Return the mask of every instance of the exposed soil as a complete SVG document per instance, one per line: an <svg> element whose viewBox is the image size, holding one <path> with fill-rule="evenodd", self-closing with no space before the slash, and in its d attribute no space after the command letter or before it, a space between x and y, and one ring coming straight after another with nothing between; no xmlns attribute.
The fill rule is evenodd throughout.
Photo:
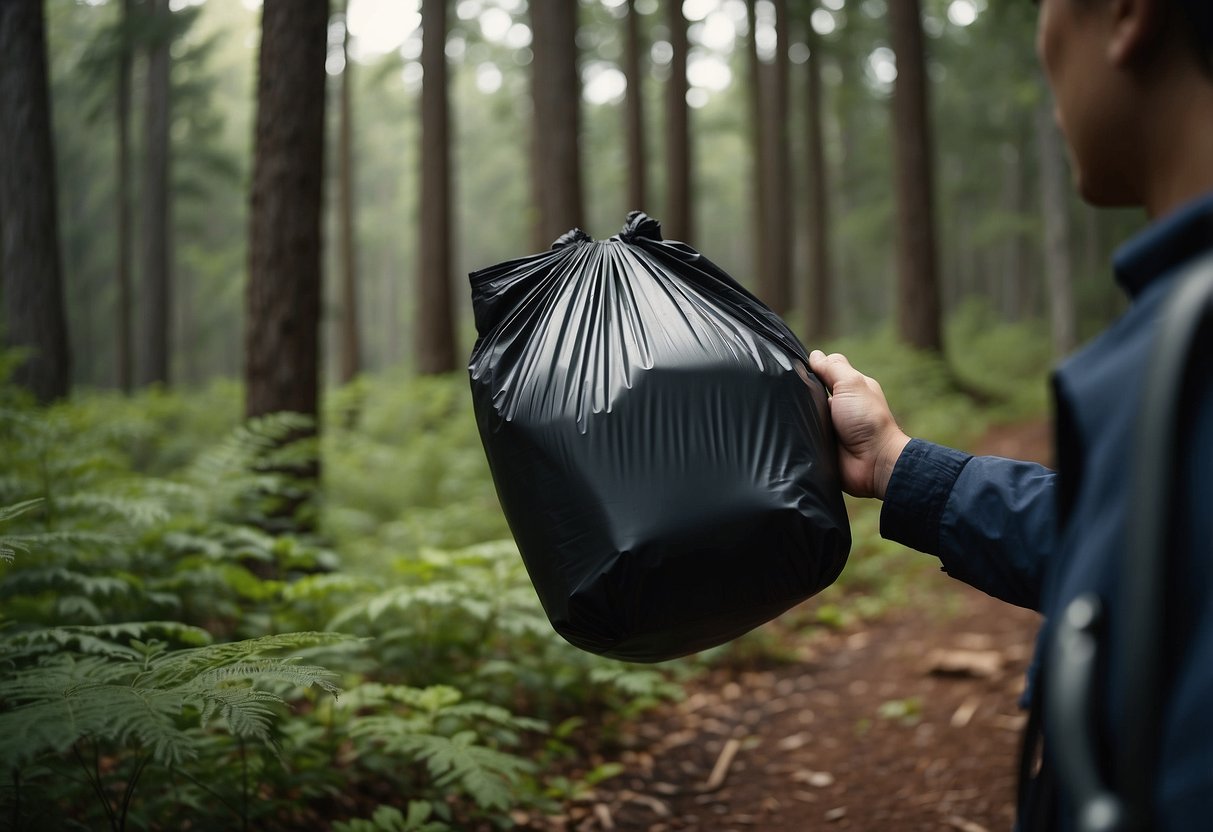
<svg viewBox="0 0 1213 832"><path fill-rule="evenodd" d="M1024 718L1017 705L1039 618L1034 613L1013 608L943 576L907 607L846 631L823 633L797 646L798 662L755 669L717 669L693 683L686 700L651 713L636 728L619 757L625 773L601 784L588 799L569 805L561 817L516 817L522 828L576 830L672 830L798 832L809 829L1006 831L1012 826L1016 759ZM1050 430L1042 423L995 428L979 445L980 452L1045 461Z"/></svg>

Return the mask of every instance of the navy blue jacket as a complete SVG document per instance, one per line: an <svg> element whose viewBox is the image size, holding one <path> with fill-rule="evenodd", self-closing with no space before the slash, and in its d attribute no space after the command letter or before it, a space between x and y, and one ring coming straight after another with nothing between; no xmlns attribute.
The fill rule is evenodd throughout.
<svg viewBox="0 0 1213 832"><path fill-rule="evenodd" d="M1132 489L1130 460L1141 389L1161 306L1182 267L1213 248L1213 197L1212 193L1147 228L1116 253L1116 278L1132 299L1129 310L1095 340L1060 365L1052 376L1056 421L1056 472L1035 464L992 457L978 457L914 439L900 456L890 481L881 518L881 535L939 557L946 573L1003 600L1044 614L1025 703L1041 698L1038 667L1050 644L1052 622L1079 593L1096 592L1109 612L1109 643L1117 644L1119 580ZM1163 666L1165 677L1163 728L1155 802L1160 830L1213 829L1213 388L1206 384L1191 422L1189 462L1183 472L1187 500L1180 509L1181 544L1169 561ZM1116 754L1121 692L1111 682L1116 666L1109 662L1099 670L1097 728L1109 764ZM1064 794L1047 809L1051 828L1071 829ZM1044 716L1045 752L1047 759L1051 732L1047 712Z"/></svg>

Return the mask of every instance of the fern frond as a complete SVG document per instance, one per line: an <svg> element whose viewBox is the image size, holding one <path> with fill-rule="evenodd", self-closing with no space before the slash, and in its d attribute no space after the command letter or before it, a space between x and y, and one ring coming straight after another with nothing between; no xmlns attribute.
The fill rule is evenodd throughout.
<svg viewBox="0 0 1213 832"><path fill-rule="evenodd" d="M100 608L92 601L86 597L78 595L65 595L57 598L54 605L55 619L79 620L83 619L94 622L101 622L103 618Z"/></svg>
<svg viewBox="0 0 1213 832"><path fill-rule="evenodd" d="M433 812L432 805L426 802L413 800L409 802L407 816L394 806L381 805L377 808L370 819L354 819L346 822L336 821L333 825L334 832L449 832L453 828L442 822L430 819Z"/></svg>
<svg viewBox="0 0 1213 832"><path fill-rule="evenodd" d="M268 656L273 653L347 641L349 637L339 633L319 632L304 632L270 635L254 639L217 644L172 652L157 660L149 670L160 685L180 684L213 669ZM327 683L313 682L329 692L334 692L335 688L326 687ZM324 671L320 674L328 679L332 674Z"/></svg>
<svg viewBox="0 0 1213 832"><path fill-rule="evenodd" d="M4 522L16 517L40 505L44 502L44 498L34 498L10 505L6 506L0 506L0 522Z"/></svg>
<svg viewBox="0 0 1213 832"><path fill-rule="evenodd" d="M463 731L451 738L431 735L408 735L392 739L385 743L387 750L406 754L425 763L439 788L457 788L469 796L480 808L488 810L505 810L512 804L512 790L522 774L534 771L535 765L528 760L476 744L476 734L471 731Z"/></svg>
<svg viewBox="0 0 1213 832"><path fill-rule="evenodd" d="M211 635L201 628L173 621L143 621L79 626L65 626L22 631L9 634L0 641L0 659L12 659L41 654L64 651L122 659L140 659L145 653L130 646L131 642L143 642L156 638L164 638L190 645L205 645L211 642Z"/></svg>
<svg viewBox="0 0 1213 832"><path fill-rule="evenodd" d="M613 687L623 693L635 697L650 697L659 699L676 700L685 695L682 687L672 682L661 671L612 665L593 668L590 673L590 681L597 684L604 684Z"/></svg>
<svg viewBox="0 0 1213 832"><path fill-rule="evenodd" d="M136 591L131 581L109 576L88 575L62 567L48 567L20 571L9 575L0 585L0 597L37 594L43 592L72 593L86 597L110 599L130 596Z"/></svg>
<svg viewBox="0 0 1213 832"><path fill-rule="evenodd" d="M152 690L88 679L94 675L104 680L114 669L111 663L92 661L73 663L68 657L64 668L40 667L6 683L6 695L17 701L34 701L0 714L0 732L5 738L0 757L7 767L17 767L39 756L64 752L85 737L101 738L121 743L134 742L149 749L158 761L170 764L182 762L192 754L188 736L176 725L182 706L182 697L172 690Z"/></svg>
<svg viewBox="0 0 1213 832"><path fill-rule="evenodd" d="M442 716L458 719L467 723L482 721L510 730L541 732L547 732L550 727L546 721L517 715L503 707L482 702L474 701L458 703L443 710Z"/></svg>
<svg viewBox="0 0 1213 832"><path fill-rule="evenodd" d="M56 507L62 510L76 509L97 514L109 515L129 525L137 527L146 527L165 522L169 519L169 513L162 502L150 499L129 497L110 494L85 492L57 498Z"/></svg>
<svg viewBox="0 0 1213 832"><path fill-rule="evenodd" d="M123 543L123 538L115 534L75 529L65 529L56 531L9 536L7 540L11 543L16 543L28 550L32 549L41 552L58 550L62 548L71 549L98 548L116 545Z"/></svg>
<svg viewBox="0 0 1213 832"><path fill-rule="evenodd" d="M28 554L29 550L28 546L21 541L13 538L4 537L0 537L0 562L12 563L18 554L24 555Z"/></svg>
<svg viewBox="0 0 1213 832"><path fill-rule="evenodd" d="M337 594L354 593L364 591L375 586L371 580L347 573L337 572L308 575L284 586L282 597L286 602L325 600Z"/></svg>
<svg viewBox="0 0 1213 832"><path fill-rule="evenodd" d="M4 678L3 697L10 709L0 713L0 735L6 738L0 749L0 763L15 767L44 754L62 753L86 737L147 748L157 762L174 765L194 755L196 740L189 735L187 714L194 711L203 727L220 718L233 734L269 743L275 707L285 702L282 695L265 687L300 688L314 686L335 694L334 674L323 668L296 664L293 659L264 657L268 653L336 639L332 634L302 633L167 652L161 644L110 645L103 655L79 656L61 652L45 657L41 664L11 673ZM43 637L52 637L55 631L42 631Z"/></svg>

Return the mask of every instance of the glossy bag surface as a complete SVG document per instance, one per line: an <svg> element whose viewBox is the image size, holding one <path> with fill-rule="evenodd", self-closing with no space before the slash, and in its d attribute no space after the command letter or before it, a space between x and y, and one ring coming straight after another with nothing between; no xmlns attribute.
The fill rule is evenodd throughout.
<svg viewBox="0 0 1213 832"><path fill-rule="evenodd" d="M715 265L684 244L662 240L657 221L634 212L619 235L600 242L573 230L546 252L477 271L470 276L478 340L468 365L478 426L500 500L539 598L556 631L587 651L629 661L661 661L721 644L769 620L834 582L845 562L851 543L823 386L808 370L805 350L781 319Z"/></svg>

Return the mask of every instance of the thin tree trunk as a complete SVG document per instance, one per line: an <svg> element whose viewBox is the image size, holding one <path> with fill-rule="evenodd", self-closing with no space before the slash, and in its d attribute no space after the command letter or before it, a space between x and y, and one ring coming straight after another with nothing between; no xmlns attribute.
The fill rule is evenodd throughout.
<svg viewBox="0 0 1213 832"><path fill-rule="evenodd" d="M171 310L170 241L171 231L169 185L170 31L171 27L168 0L148 0L154 28L153 42L148 54L145 120L145 164L143 198L143 285L141 310L143 315L140 380L142 384L169 383Z"/></svg>
<svg viewBox="0 0 1213 832"><path fill-rule="evenodd" d="M791 154L788 150L788 112L787 101L788 79L787 34L787 0L774 0L775 16L775 59L769 66L767 141L767 191L770 202L767 212L767 238L770 251L770 288L768 297L763 298L770 308L782 315L792 311L792 243Z"/></svg>
<svg viewBox="0 0 1213 832"><path fill-rule="evenodd" d="M804 320L808 338L819 341L830 337L833 322L829 225L829 184L825 153L822 82L821 75L822 42L806 18L805 27L809 50L807 65L807 97L806 104L808 191L809 288L804 313ZM809 4L810 11L815 4Z"/></svg>
<svg viewBox="0 0 1213 832"><path fill-rule="evenodd" d="M447 93L446 34L446 0L422 0L423 47L421 212L420 267L418 275L418 288L416 332L417 370L423 374L445 373L456 369L451 280L451 231L449 134L449 113Z"/></svg>
<svg viewBox="0 0 1213 832"><path fill-rule="evenodd" d="M49 96L44 16L42 2L0 2L0 217L0 278L3 292L5 335L8 346L29 349L29 357L13 373L13 381L29 389L40 402L48 402L66 395L70 385L70 356L63 299L56 199L56 176Z"/></svg>
<svg viewBox="0 0 1213 832"><path fill-rule="evenodd" d="M692 187L691 182L691 139L689 127L689 109L686 98L688 91L687 69L688 53L687 23L682 11L682 3L675 1L667 3L667 20L670 33L671 53L670 75L666 88L667 128L666 160L667 178L667 203L666 216L663 220L666 238L690 242L693 238Z"/></svg>
<svg viewBox="0 0 1213 832"><path fill-rule="evenodd" d="M775 58L769 67L770 81L766 90L768 96L767 119L765 132L768 184L767 237L769 274L766 294L762 299L778 314L787 314L793 306L791 278L791 237L792 213L789 182L791 174L788 134L788 99L789 77L787 0L774 0L776 41Z"/></svg>
<svg viewBox="0 0 1213 832"><path fill-rule="evenodd" d="M751 173L752 225L751 235L753 279L751 283L759 297L765 299L769 294L769 252L767 244L768 176L768 162L765 153L767 126L766 122L763 90L762 65L758 54L756 36L757 21L756 12L756 0L746 0L748 31L746 42L749 83L749 105L752 169Z"/></svg>
<svg viewBox="0 0 1213 832"><path fill-rule="evenodd" d="M1067 190L1068 177L1061 135L1054 123L1050 104L1047 100L1036 106L1035 123L1039 156L1042 217L1045 229L1045 274L1049 292L1052 341L1055 355L1061 357L1072 351L1076 344L1075 314L1072 291L1072 268L1070 250L1070 224L1067 203Z"/></svg>
<svg viewBox="0 0 1213 832"><path fill-rule="evenodd" d="M531 0L532 46L533 142L532 174L536 215L534 243L537 249L545 248L569 229L583 226L583 197L579 150L580 86L578 78L576 36L579 5L565 0Z"/></svg>
<svg viewBox="0 0 1213 832"><path fill-rule="evenodd" d="M132 37L130 29L133 17L133 0L122 0L121 11L120 49L118 58L116 115L117 129L116 191L117 239L116 280L117 284L116 359L116 383L123 392L130 393L133 389L132 309L133 302L131 281L132 247L131 214L129 184L131 179L130 160L130 135Z"/></svg>
<svg viewBox="0 0 1213 832"><path fill-rule="evenodd" d="M850 46L844 39L834 51L835 59L833 63L840 76L831 110L836 123L838 156L835 162L831 199L834 215L841 218L849 217L853 207L850 189L857 150L855 118L846 93L849 81L856 75L854 64L850 59ZM840 236L833 264L835 271L834 287L837 291L836 313L844 330L849 330L855 321L872 312L882 314L886 311L877 303L868 303L863 300L862 283L854 273L855 254ZM878 296L881 304L888 300L882 291Z"/></svg>
<svg viewBox="0 0 1213 832"><path fill-rule="evenodd" d="M628 210L647 210L647 166L646 162L642 78L640 52L639 18L635 8L635 0L627 0L624 60L624 71L627 83L625 106L625 130L628 164Z"/></svg>
<svg viewBox="0 0 1213 832"><path fill-rule="evenodd" d="M894 153L896 176L898 216L898 332L902 342L919 349L942 351L941 319L933 188L933 148L928 113L928 91L919 0L889 0L892 47L896 55L898 72L893 95Z"/></svg>
<svg viewBox="0 0 1213 832"><path fill-rule="evenodd" d="M325 76L328 15L328 0L264 0L261 47L258 64L257 103L250 225L245 364L246 380L246 414L251 417L284 410L314 416L318 413L320 295L321 291L321 216L323 169Z"/></svg>
<svg viewBox="0 0 1213 832"><path fill-rule="evenodd" d="M361 355L358 320L357 253L355 238L354 205L353 191L354 187L351 89L352 67L348 51L349 33L346 24L342 45L344 62L340 84L338 154L339 173L338 178L339 200L339 239L341 274L341 298L339 383L348 385L361 371Z"/></svg>

